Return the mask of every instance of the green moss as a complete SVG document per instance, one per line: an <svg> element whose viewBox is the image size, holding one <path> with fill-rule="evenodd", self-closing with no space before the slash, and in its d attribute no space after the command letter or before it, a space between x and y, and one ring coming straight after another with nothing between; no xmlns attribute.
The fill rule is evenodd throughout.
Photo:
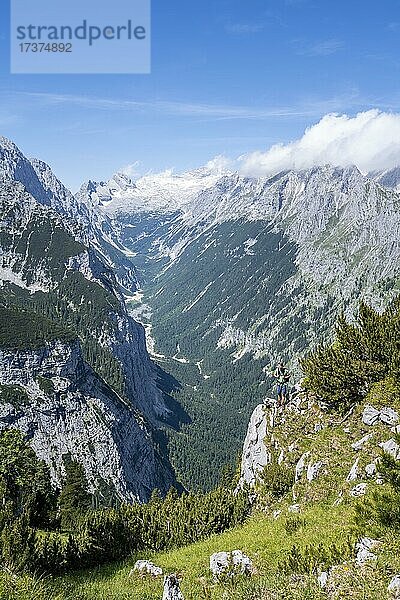
<svg viewBox="0 0 400 600"><path fill-rule="evenodd" d="M10 404L17 408L30 404L30 400L28 395L24 388L16 384L12 385L8 385L2 384L0 387L0 402L6 404Z"/></svg>
<svg viewBox="0 0 400 600"><path fill-rule="evenodd" d="M55 391L54 383L53 382L50 378L42 376L38 376L36 379L40 389L48 396L50 396L54 395Z"/></svg>

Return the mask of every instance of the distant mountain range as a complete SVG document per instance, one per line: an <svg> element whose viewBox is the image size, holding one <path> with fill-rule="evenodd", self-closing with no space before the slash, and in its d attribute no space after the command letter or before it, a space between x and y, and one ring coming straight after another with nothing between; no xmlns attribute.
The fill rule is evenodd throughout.
<svg viewBox="0 0 400 600"><path fill-rule="evenodd" d="M274 177L254 179L242 177L237 173L200 169L179 175L170 172L146 176L135 181L119 174L106 183L91 183L85 202L93 203L111 220L119 242L129 250L143 291L131 305L134 314L145 325L152 354L184 385L176 395L193 417L194 423L171 441L172 453L180 475L188 485L198 485L205 472L188 474L200 456L204 465L213 460L216 468L208 476L210 485L215 482L216 473L223 463L234 459L252 408L269 391L272 381L270 374L277 360L283 358L299 376L297 357L328 336L338 313L353 314L361 297L379 309L399 293L400 257L400 169L363 175L356 167L340 168L327 165L302 171L277 173Z"/></svg>
<svg viewBox="0 0 400 600"><path fill-rule="evenodd" d="M70 454L84 465L92 487L122 499L147 498L155 486L164 491L179 480L189 487L210 487L216 483L222 465L236 462L252 409L271 391L271 373L278 358L289 362L294 381L299 374L297 358L331 334L332 326L340 310L352 316L361 297L380 309L400 291L400 168L363 175L356 167L340 168L327 165L297 172L283 172L269 178L250 179L231 171L206 167L178 175L171 172L149 174L134 181L120 173L107 182L86 182L74 197L42 161L26 159L13 143L3 138L0 143L1 256L0 287L1 328L0 425L20 427L30 435L34 449L51 465L54 478L61 479L64 458ZM42 336L25 325L30 314L32 323L41 319ZM9 317L16 327L18 343L11 338Z"/></svg>

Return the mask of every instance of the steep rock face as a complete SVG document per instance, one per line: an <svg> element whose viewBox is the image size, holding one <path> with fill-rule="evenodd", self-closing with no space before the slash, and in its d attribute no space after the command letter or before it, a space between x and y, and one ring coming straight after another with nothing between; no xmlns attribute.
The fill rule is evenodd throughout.
<svg viewBox="0 0 400 600"><path fill-rule="evenodd" d="M110 219L88 202L82 202L80 195L75 196L60 182L46 163L37 159L28 160L22 153L15 144L6 138L0 137L0 178L1 182L19 182L24 188L39 204L51 208L64 218L64 227L78 240L87 246L91 246L98 254L100 258L113 268L120 284L127 294L136 291L137 283L135 272L132 264L126 256L127 252L123 246L113 239L113 231Z"/></svg>
<svg viewBox="0 0 400 600"><path fill-rule="evenodd" d="M267 451L265 443L265 439L267 432L267 418L265 405L259 404L254 410L249 423L246 437L244 443L242 455L240 486L246 484L254 486L262 470L270 461L270 455Z"/></svg>
<svg viewBox="0 0 400 600"><path fill-rule="evenodd" d="M116 359L123 372L125 394L135 407L142 411L147 418L154 422L167 417L169 412L164 403L162 393L155 384L157 376L146 350L143 328L128 315L120 288L110 267L102 261L98 253L74 238L70 227L55 210L39 203L20 182L6 180L0 188L0 240L1 247L0 262L0 295L5 303L9 302L41 311L45 302L47 314L57 321L67 311L69 315L67 320L75 320L78 331L86 341L85 347L95 344ZM61 310L58 305L61 301L65 306ZM82 318L81 313L85 314L86 322ZM18 286L12 291L9 286ZM47 298L40 294L47 293Z"/></svg>
<svg viewBox="0 0 400 600"><path fill-rule="evenodd" d="M174 484L174 477L170 467L155 450L151 432L138 412L133 410L125 400L119 396L84 362L78 341L68 344L55 341L38 350L0 350L0 428L15 427L26 433L34 450L50 467L53 480L60 485L64 470L63 456L79 461L84 467L92 491L109 498L116 497L123 501L147 500L155 486L165 492Z"/></svg>
<svg viewBox="0 0 400 600"><path fill-rule="evenodd" d="M154 487L166 491L174 479L171 465L158 453L157 428L171 416L157 383L159 374L147 354L143 328L130 317L125 306L123 292L105 255L104 236L106 218L87 207L75 199L54 176L47 165L38 161L28 161L10 141L2 140L0 144L0 309L3 319L0 330L2 381L7 388L2 393L2 422L22 429L31 435L34 448L52 467L53 476L59 481L62 470L62 454L70 454L84 465L92 487L115 489L118 497L126 500L147 498ZM80 340L83 355L78 347L47 345L41 352L30 345L40 336L29 330L29 314L40 322L41 317L52 335L59 329L68 340L71 333ZM10 310L18 333L18 344L14 347L6 316ZM38 378L44 378L45 391L38 392ZM14 408L8 401L15 396ZM111 239L115 253L120 251ZM9 386L23 386L13 391Z"/></svg>

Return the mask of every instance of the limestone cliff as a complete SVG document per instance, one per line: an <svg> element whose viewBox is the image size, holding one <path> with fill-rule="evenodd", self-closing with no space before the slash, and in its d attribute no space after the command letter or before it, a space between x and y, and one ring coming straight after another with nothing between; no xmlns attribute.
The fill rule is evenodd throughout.
<svg viewBox="0 0 400 600"><path fill-rule="evenodd" d="M35 350L0 350L0 428L15 427L26 433L34 450L50 467L53 480L60 486L64 470L63 457L69 457L81 463L84 467L92 492L104 493L126 501L147 500L155 487L160 488L163 493L175 482L171 468L156 451L150 428L146 424L142 416L104 382L83 359L78 340L69 344L55 341Z"/></svg>

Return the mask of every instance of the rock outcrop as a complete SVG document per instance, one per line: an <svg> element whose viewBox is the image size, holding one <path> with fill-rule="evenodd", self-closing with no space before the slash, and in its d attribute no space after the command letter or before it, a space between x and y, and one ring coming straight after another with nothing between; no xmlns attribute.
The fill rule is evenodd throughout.
<svg viewBox="0 0 400 600"><path fill-rule="evenodd" d="M26 434L37 455L49 465L54 482L59 486L64 472L63 458L72 458L83 465L92 492L105 493L125 501L147 500L155 487L165 492L175 481L171 467L155 450L152 434L143 417L105 383L83 359L78 340L69 344L55 341L38 350L0 350L0 429L11 427L17 428Z"/></svg>
<svg viewBox="0 0 400 600"><path fill-rule="evenodd" d="M131 572L132 573L136 572L142 575L150 575L154 577L160 577L163 573L162 569L153 564L151 561L145 560L137 560Z"/></svg>
<svg viewBox="0 0 400 600"><path fill-rule="evenodd" d="M162 600L184 600L184 597L180 589L180 585L178 577L173 574L168 576L164 580L164 586Z"/></svg>
<svg viewBox="0 0 400 600"><path fill-rule="evenodd" d="M240 550L234 550L231 552L227 552L223 551L215 553L210 557L210 569L214 577L219 577L222 575L226 575L231 576L236 574L249 575L253 573L254 568L252 560Z"/></svg>
<svg viewBox="0 0 400 600"><path fill-rule="evenodd" d="M270 456L267 451L265 443L265 439L267 432L267 425L266 408L264 404L259 404L255 409L251 417L248 427L247 433L244 444L242 456L240 485L246 484L253 486L262 470L270 460Z"/></svg>

